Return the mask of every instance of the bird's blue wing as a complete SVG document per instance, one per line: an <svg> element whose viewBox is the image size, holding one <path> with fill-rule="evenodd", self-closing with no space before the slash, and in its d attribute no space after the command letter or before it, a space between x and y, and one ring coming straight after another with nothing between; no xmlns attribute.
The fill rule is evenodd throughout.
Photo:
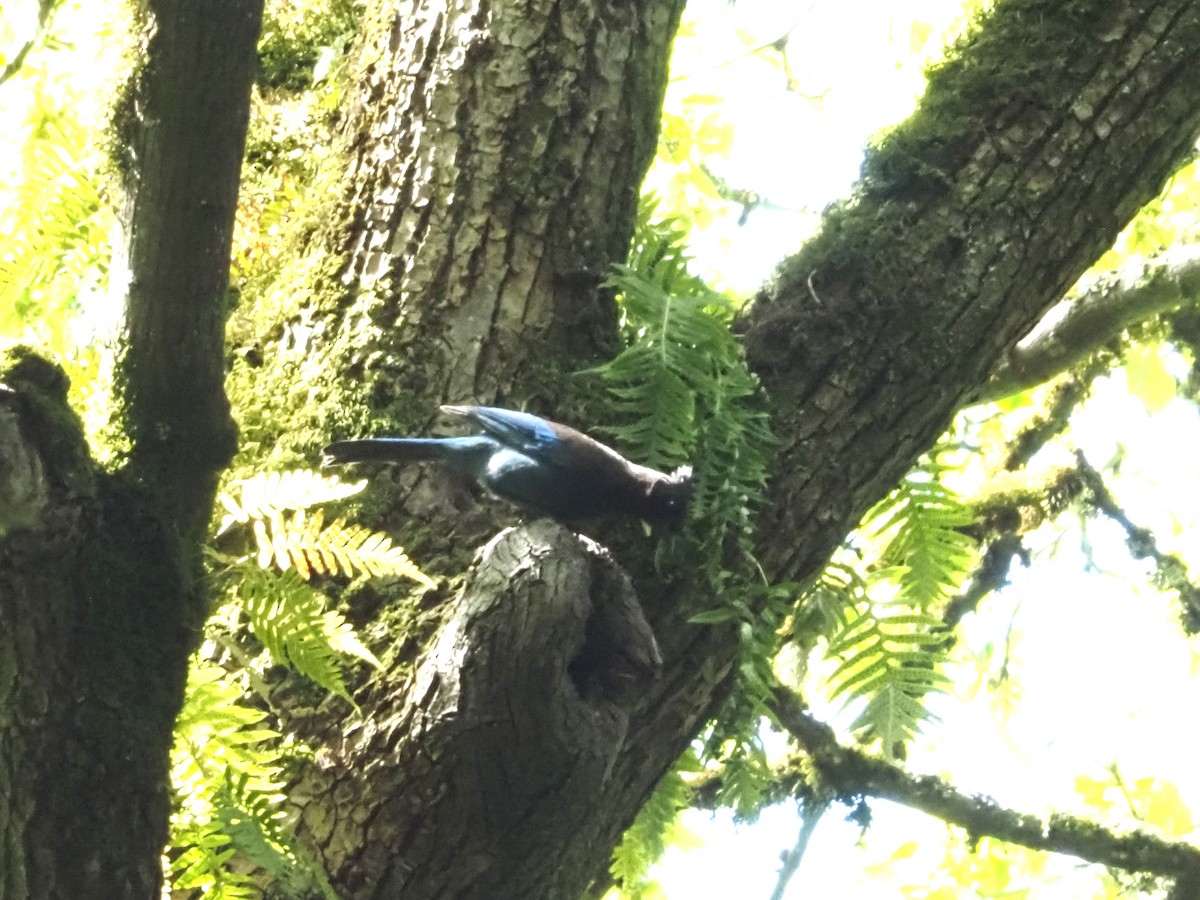
<svg viewBox="0 0 1200 900"><path fill-rule="evenodd" d="M566 432L577 435L573 430L528 413L493 407L473 406L441 406L442 411L468 418L503 444L529 456L558 466L570 466L575 460L575 449L568 445L570 441Z"/></svg>

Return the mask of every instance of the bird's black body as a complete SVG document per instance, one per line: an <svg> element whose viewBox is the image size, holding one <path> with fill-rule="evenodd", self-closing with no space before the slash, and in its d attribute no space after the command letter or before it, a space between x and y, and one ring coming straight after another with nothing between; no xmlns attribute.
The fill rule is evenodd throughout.
<svg viewBox="0 0 1200 900"><path fill-rule="evenodd" d="M465 417L480 427L482 434L448 438L380 438L337 442L325 447L324 465L364 461L397 462L438 459L474 478L496 496L564 522L632 515L653 523L677 527L683 522L691 492L691 467L683 466L668 475L631 462L610 448L576 430L526 413L491 407L469 406L442 406L442 411Z"/></svg>

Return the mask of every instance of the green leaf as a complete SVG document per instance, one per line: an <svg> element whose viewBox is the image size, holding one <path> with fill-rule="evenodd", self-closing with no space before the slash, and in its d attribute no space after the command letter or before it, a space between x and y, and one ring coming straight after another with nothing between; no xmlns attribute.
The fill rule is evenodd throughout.
<svg viewBox="0 0 1200 900"><path fill-rule="evenodd" d="M726 607L712 609L692 616L688 620L689 623L696 624L716 624L728 621L737 618L737 613L732 608Z"/></svg>
<svg viewBox="0 0 1200 900"><path fill-rule="evenodd" d="M1124 365L1128 386L1131 393L1141 401L1149 412L1154 413L1161 412L1177 396L1177 382L1165 367L1159 347L1136 346L1127 352Z"/></svg>

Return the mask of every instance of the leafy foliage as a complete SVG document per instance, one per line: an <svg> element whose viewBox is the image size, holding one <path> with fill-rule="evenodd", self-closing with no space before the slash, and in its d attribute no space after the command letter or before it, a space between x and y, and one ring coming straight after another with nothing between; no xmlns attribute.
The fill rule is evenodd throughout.
<svg viewBox="0 0 1200 900"><path fill-rule="evenodd" d="M360 641L338 611L327 609L323 597L306 583L316 574L362 574L404 576L432 588L433 582L385 535L338 519L326 526L321 509L309 517L311 507L353 496L365 487L365 480L351 484L307 470L260 473L219 494L219 503L226 509L217 536L226 535L239 526L253 536L257 569L225 555L235 577L229 579L232 599L224 617L244 612L251 631L276 663L290 667L330 691L350 701L339 661L343 655L355 656L378 668L382 665Z"/></svg>
<svg viewBox="0 0 1200 900"><path fill-rule="evenodd" d="M346 688L340 661L342 656L350 655L361 659L379 669L383 665L359 640L350 626L337 611L327 609L323 598L291 571L277 577L248 567L235 589L251 631L276 663L288 666L328 690L352 702Z"/></svg>
<svg viewBox="0 0 1200 900"><path fill-rule="evenodd" d="M266 5L259 49L261 68L260 80L264 87L292 91L302 91L323 79L333 58L341 55L357 30L359 6L354 0L335 0L320 4L302 4L291 2L271 2Z"/></svg>
<svg viewBox="0 0 1200 900"><path fill-rule="evenodd" d="M626 896L638 900L648 895L652 886L647 877L652 864L657 861L668 846L680 844L687 836L679 820L679 813L688 806L690 790L683 774L700 769L698 758L689 750L663 779L640 810L634 822L626 831L621 842L614 851L610 871L615 881L622 886L622 893Z"/></svg>
<svg viewBox="0 0 1200 900"><path fill-rule="evenodd" d="M769 660L776 645L774 616L754 614L748 596L763 590L751 549L752 519L764 485L772 440L766 416L756 403L757 380L745 367L740 346L730 329L735 306L689 272L689 259L684 250L686 230L678 219L656 219L656 200L642 199L629 265L619 268L609 281L619 292L627 347L611 361L586 373L600 378L618 424L608 429L618 442L652 466L667 469L690 461L695 469L689 522L677 551L718 595L719 607L699 615L694 622L735 624L741 637L740 698L723 719L728 725L709 742L709 755L729 757L725 763L741 773L760 772L761 748L754 733L764 697L770 677ZM662 852L665 831L673 818L671 785L652 802L664 805L647 811L623 842L612 871L627 891L641 892L645 866Z"/></svg>
<svg viewBox="0 0 1200 900"><path fill-rule="evenodd" d="M866 700L866 705L851 726L865 742L879 739L886 754L891 755L896 747L909 741L923 721L933 718L922 702L925 695L943 688L950 681L934 668L938 658L935 651L948 640L940 621L929 615L890 611L885 607L869 605L856 611L857 615L831 639L827 653L844 660L830 677L831 696Z"/></svg>
<svg viewBox="0 0 1200 900"><path fill-rule="evenodd" d="M611 361L587 372L600 377L619 425L606 430L650 465L666 469L689 461L695 466L690 535L703 542L697 547L707 573L716 576L728 569L751 565L750 534L753 509L765 483L771 437L766 415L756 404L757 380L745 367L740 345L730 331L734 308L728 299L715 293L688 271L684 228L675 220L654 221L656 202L648 197L641 205L630 265L619 268L610 281L619 290L627 347Z"/></svg>
<svg viewBox="0 0 1200 900"><path fill-rule="evenodd" d="M875 580L892 579L898 586L900 603L925 612L956 590L971 570L976 554L976 542L962 529L974 523L974 514L941 479L950 467L938 462L936 449L931 456L911 471L894 491L866 514L867 529L877 537L892 536L879 560L880 568Z"/></svg>
<svg viewBox="0 0 1200 900"><path fill-rule="evenodd" d="M814 629L828 637L826 655L840 662L826 681L831 697L863 705L851 727L865 744L878 740L887 756L914 737L922 723L932 718L923 700L928 693L942 691L950 681L936 669L950 635L934 612L964 583L977 556L974 542L963 529L974 521L973 513L941 479L951 468L938 461L936 452L910 472L898 487L866 515L859 531L867 545L874 548L874 559L865 564L849 551L842 552L804 596L793 629Z"/></svg>
<svg viewBox="0 0 1200 900"><path fill-rule="evenodd" d="M228 598L207 625L211 645L227 650L233 658L223 667L198 659L194 665L184 709L179 717L173 781L178 796L170 854L173 888L207 900L260 897L264 878L291 895L334 896L319 866L293 841L283 808L283 738L264 724L267 714L244 705L245 684L262 691L253 660L236 645L242 620L272 662L287 667L353 704L343 672L343 657L352 656L380 669L380 663L337 610L332 609L308 581L318 574L402 575L429 587L432 583L387 536L338 520L326 525L321 509L309 516L311 508L351 497L365 486L309 471L261 473L238 482L218 496L224 512L217 534L226 544L243 538L255 552L240 557L213 550L210 555L219 566L214 580Z"/></svg>
<svg viewBox="0 0 1200 900"><path fill-rule="evenodd" d="M346 522L343 517L325 525L323 510L309 517L306 511L316 505L353 496L365 487L365 480L348 485L337 478L306 470L286 472L265 472L237 483L238 497L222 491L218 499L226 511L218 531L219 536L237 524L250 525L257 548L256 561L264 569L274 566L283 571L293 570L305 581L314 575L341 574L399 575L415 580L429 588L434 584L387 535Z"/></svg>
<svg viewBox="0 0 1200 900"><path fill-rule="evenodd" d="M243 704L241 687L227 677L225 669L198 658L194 661L177 725L171 777L176 799L171 828L168 877L173 889L199 900L237 900L260 897L263 873L283 878L294 889L335 897L322 871L294 841L282 809L284 778L279 734L264 725L266 713ZM239 866L229 865L237 857Z"/></svg>
<svg viewBox="0 0 1200 900"><path fill-rule="evenodd" d="M40 104L34 106L26 140L21 151L21 177L12 196L0 211L0 234L5 235L0 255L0 335L23 341L35 336L40 343L64 354L70 348L66 342L70 334L65 322L79 309L79 292L96 289L106 274L109 236L113 222L113 212L103 201L93 176L100 164L99 153L81 124L66 110Z"/></svg>

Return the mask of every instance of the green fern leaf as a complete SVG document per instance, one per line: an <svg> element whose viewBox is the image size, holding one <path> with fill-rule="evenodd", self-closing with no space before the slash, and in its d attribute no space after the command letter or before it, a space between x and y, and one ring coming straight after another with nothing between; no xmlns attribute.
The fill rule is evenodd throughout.
<svg viewBox="0 0 1200 900"><path fill-rule="evenodd" d="M699 770L699 763L689 750L662 780L640 810L632 825L627 829L611 860L610 871L625 897L636 898L645 895L651 886L646 878L650 868L662 855L678 834L678 815L687 806L690 793L682 773Z"/></svg>
<svg viewBox="0 0 1200 900"><path fill-rule="evenodd" d="M977 544L964 530L976 520L973 512L939 479L948 468L928 459L913 470L890 496L875 507L866 517L868 532L876 536L891 533L891 538L880 559L880 567L889 574L895 573L902 601L921 610L927 610L946 599L960 589L973 567L978 555ZM884 577L884 571L876 572L876 579Z"/></svg>
<svg viewBox="0 0 1200 900"><path fill-rule="evenodd" d="M261 472L250 478L236 482L231 486L232 490L219 492L218 501L226 511L217 533L222 534L235 524L244 524L252 520L269 520L273 515L287 511L303 510L322 504L344 499L357 494L366 487L366 480L350 483L341 481L336 475L327 475L310 470L295 470L286 472Z"/></svg>
<svg viewBox="0 0 1200 900"><path fill-rule="evenodd" d="M238 590L251 631L277 663L287 666L348 701L353 702L346 689L337 651L349 642L342 630L345 623L336 612L326 610L323 599L292 572L276 577L263 573L254 576L249 569ZM363 647L357 655L379 666L378 661Z"/></svg>

